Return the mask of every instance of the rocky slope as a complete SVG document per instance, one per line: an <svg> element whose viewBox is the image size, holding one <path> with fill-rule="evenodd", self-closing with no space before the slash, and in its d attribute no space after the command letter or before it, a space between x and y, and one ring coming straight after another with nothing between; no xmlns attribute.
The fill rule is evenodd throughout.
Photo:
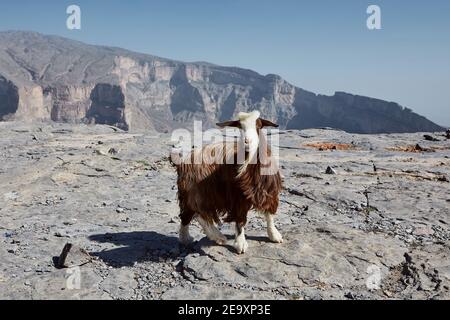
<svg viewBox="0 0 450 320"><path fill-rule="evenodd" d="M130 52L123 49L88 45L63 38L28 32L0 32L0 120L51 120L60 122L109 124L130 131L155 130L162 132L180 126L192 126L192 119L202 119L206 128L219 120L228 120L241 111L259 108L266 117L276 121L284 128L299 129L318 127L333 127L356 133L438 131L443 129L430 121L394 103L339 92L332 96L317 95L294 86L275 75L264 76L249 70L219 66L205 63L184 63L147 55Z"/></svg>
<svg viewBox="0 0 450 320"><path fill-rule="evenodd" d="M286 131L280 134L280 156L284 187L276 223L286 242L280 245L268 242L263 221L251 212L246 232L250 248L246 255L236 255L232 246L233 227L226 224L221 229L229 238L227 246L217 246L206 239L195 222L191 229L197 241L193 248L182 248L177 241L179 211L176 199L176 173L166 159L171 147L170 135L158 133L132 134L107 126L70 125L64 124L42 125L0 121L0 299L244 299L450 299L450 182L450 140L437 133L427 140L420 134L361 135L329 130ZM75 246L67 258L68 268L57 269L55 261L68 241Z"/></svg>

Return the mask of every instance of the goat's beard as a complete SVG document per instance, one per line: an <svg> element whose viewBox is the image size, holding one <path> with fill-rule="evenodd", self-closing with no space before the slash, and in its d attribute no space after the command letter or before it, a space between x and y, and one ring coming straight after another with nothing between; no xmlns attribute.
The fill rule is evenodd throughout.
<svg viewBox="0 0 450 320"><path fill-rule="evenodd" d="M245 159L242 165L239 167L238 172L237 178L241 177L245 172L249 164L255 164L257 163L258 155L258 150L259 150L258 146L254 147L255 146L244 146L245 154Z"/></svg>

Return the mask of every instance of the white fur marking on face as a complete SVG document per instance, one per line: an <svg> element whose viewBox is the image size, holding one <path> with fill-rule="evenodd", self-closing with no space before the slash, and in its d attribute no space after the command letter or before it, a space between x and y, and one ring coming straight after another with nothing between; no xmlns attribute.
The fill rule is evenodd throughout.
<svg viewBox="0 0 450 320"><path fill-rule="evenodd" d="M246 160L239 170L238 177L242 175L249 163L256 155L258 151L259 143L259 138L256 123L260 116L260 111L254 111L250 113L239 113L238 116L241 125L242 137L243 141L247 140L249 143L245 145L246 151L250 154Z"/></svg>
<svg viewBox="0 0 450 320"><path fill-rule="evenodd" d="M240 121L243 121L250 118L253 118L255 122L259 117L260 119L260 115L261 115L259 111L255 111L248 113L242 112L238 114L238 117Z"/></svg>
<svg viewBox="0 0 450 320"><path fill-rule="evenodd" d="M244 227L242 227L241 231L239 234L239 229L240 228L236 227L236 237L235 241L234 246L238 254L242 254L246 252L248 248L248 244L246 240L245 235Z"/></svg>
<svg viewBox="0 0 450 320"><path fill-rule="evenodd" d="M283 238L282 236L275 226L274 222L273 215L269 213L265 213L265 215L267 223L267 230L268 236L271 241L275 243L281 243L283 242Z"/></svg>

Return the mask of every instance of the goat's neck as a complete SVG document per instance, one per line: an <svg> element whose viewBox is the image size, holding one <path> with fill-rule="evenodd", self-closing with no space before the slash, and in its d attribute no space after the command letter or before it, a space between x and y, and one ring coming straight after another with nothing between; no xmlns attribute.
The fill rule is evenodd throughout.
<svg viewBox="0 0 450 320"><path fill-rule="evenodd" d="M239 167L238 174L237 178L244 176L245 174L249 176L249 179L259 178L262 165L267 165L266 161L271 161L270 159L271 155L271 151L264 136L260 134L260 141L259 146L256 150L252 152L250 151L245 153L245 160L243 164ZM261 157L263 157L264 164L261 161ZM247 172L250 170L252 172Z"/></svg>

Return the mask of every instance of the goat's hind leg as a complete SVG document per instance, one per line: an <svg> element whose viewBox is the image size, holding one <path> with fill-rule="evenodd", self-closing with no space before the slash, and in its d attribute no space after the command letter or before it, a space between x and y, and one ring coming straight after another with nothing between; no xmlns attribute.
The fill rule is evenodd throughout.
<svg viewBox="0 0 450 320"><path fill-rule="evenodd" d="M226 244L227 240L227 239L217 228L213 222L209 222L204 219L199 215L197 215L196 218L199 223L203 229L204 232L207 237L211 240L216 242L217 244L222 245Z"/></svg>
<svg viewBox="0 0 450 320"><path fill-rule="evenodd" d="M190 235L189 231L189 227L192 220L195 214L194 212L187 210L189 211L182 212L180 215L181 223L179 233L179 242L186 246L190 245L194 240L192 236Z"/></svg>

